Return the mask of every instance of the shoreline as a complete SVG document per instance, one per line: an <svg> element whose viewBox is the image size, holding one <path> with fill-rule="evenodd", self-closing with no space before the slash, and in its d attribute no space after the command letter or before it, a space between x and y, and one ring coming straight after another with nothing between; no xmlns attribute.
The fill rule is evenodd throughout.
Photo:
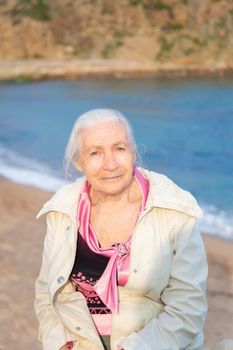
<svg viewBox="0 0 233 350"><path fill-rule="evenodd" d="M2 282L0 286L0 306L2 311L0 317L2 328L0 335L0 344L7 344L7 348L22 350L26 348L41 349L41 345L37 340L38 325L33 310L34 284L39 271L45 233L45 218L35 219L37 213L41 207L50 197L53 193L33 187L16 183L1 177L0 182L0 232L1 248ZM212 346L223 338L232 338L233 330L232 320L233 316L233 242L226 239L218 238L204 233L203 238L207 253L209 268L209 275L207 287L207 292L209 308L205 329L206 346Z"/></svg>
<svg viewBox="0 0 233 350"><path fill-rule="evenodd" d="M229 76L233 76L233 67L220 63L216 63L194 64L163 63L143 61L114 60L110 59L64 60L51 59L49 60L31 59L25 60L10 60L0 61L0 81L22 81L29 82L35 80L58 79L64 79L71 80L81 78L99 77L114 78L137 78L141 77L150 78L173 78L204 77L216 77L220 78Z"/></svg>

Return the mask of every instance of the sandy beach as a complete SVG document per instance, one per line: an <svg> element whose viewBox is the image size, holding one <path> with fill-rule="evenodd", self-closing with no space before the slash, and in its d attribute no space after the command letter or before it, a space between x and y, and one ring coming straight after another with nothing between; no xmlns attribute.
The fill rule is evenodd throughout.
<svg viewBox="0 0 233 350"><path fill-rule="evenodd" d="M0 238L1 250L0 254L1 266L0 303L0 350L42 349L36 338L37 330L37 322L33 311L34 283L40 267L45 227L44 218L35 221L36 214L43 204L52 194L32 187L17 184L1 179L0 184ZM211 346L221 339L233 337L233 242L222 240L204 234L204 240L207 252L209 265L208 294L209 311L205 328L206 345Z"/></svg>

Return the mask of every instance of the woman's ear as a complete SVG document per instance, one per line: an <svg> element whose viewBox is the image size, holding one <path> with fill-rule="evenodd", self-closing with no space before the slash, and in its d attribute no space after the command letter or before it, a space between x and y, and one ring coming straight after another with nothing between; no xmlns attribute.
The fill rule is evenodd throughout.
<svg viewBox="0 0 233 350"><path fill-rule="evenodd" d="M135 149L134 152L134 164L136 167L137 155Z"/></svg>
<svg viewBox="0 0 233 350"><path fill-rule="evenodd" d="M76 170L80 171L78 172L83 172L83 170L80 159L79 159L75 161L75 166Z"/></svg>

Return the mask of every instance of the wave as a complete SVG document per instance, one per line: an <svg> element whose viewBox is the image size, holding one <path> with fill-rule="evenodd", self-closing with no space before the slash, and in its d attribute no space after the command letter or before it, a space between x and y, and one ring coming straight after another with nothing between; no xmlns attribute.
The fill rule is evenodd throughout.
<svg viewBox="0 0 233 350"><path fill-rule="evenodd" d="M67 180L57 177L55 171L46 164L44 164L35 159L27 158L5 148L0 145L0 175L15 182L28 185L31 185L38 188L49 191L56 191L61 186L69 182ZM233 240L233 212L220 210L220 209L213 205L202 203L201 206L204 212L204 218L200 220L199 225L201 232L210 234L227 239Z"/></svg>
<svg viewBox="0 0 233 350"><path fill-rule="evenodd" d="M20 155L12 151L0 146L0 175L15 182L28 185L31 185L38 188L49 191L55 191L61 186L68 182L65 180L56 176L51 168L46 164L44 164L35 159L31 158L27 158Z"/></svg>
<svg viewBox="0 0 233 350"><path fill-rule="evenodd" d="M215 206L213 205L206 204L202 204L201 206L203 210L204 214L204 218L200 220L200 225L199 225L201 232L206 233L217 236L222 238L229 239L233 240L233 211L228 210L230 211L221 210Z"/></svg>

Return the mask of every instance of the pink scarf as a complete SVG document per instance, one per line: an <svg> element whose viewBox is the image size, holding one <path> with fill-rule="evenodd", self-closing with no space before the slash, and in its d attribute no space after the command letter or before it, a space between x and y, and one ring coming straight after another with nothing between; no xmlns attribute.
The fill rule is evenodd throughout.
<svg viewBox="0 0 233 350"><path fill-rule="evenodd" d="M110 258L108 263L101 277L93 287L96 292L105 305L111 310L116 313L118 313L118 297L117 284L123 286L127 283L129 271L131 236L129 237L127 241L119 243L113 246L106 248L102 248L100 247L96 236L90 224L90 211L91 207L90 192L90 187L87 181L86 181L80 194L77 213L77 217L80 222L79 231L91 250L96 253ZM149 181L145 179L139 171L135 167L134 174L135 178L142 192L142 201L140 210L138 216L145 206L149 190Z"/></svg>

